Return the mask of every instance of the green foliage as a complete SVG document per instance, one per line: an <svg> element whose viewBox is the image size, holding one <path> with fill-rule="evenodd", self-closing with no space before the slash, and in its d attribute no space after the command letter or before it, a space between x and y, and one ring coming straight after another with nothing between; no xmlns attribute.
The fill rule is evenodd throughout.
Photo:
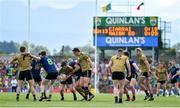
<svg viewBox="0 0 180 108"><path fill-rule="evenodd" d="M18 44L12 41L8 42L6 41L2 41L4 42L0 42L0 51L1 53L5 53L9 54L10 53L14 53L18 51L17 45Z"/></svg>
<svg viewBox="0 0 180 108"><path fill-rule="evenodd" d="M180 50L180 43L177 43L173 45L172 48L177 49L175 50Z"/></svg>
<svg viewBox="0 0 180 108"><path fill-rule="evenodd" d="M20 46L25 46L27 49L28 47L29 46L27 41L23 41L21 44L13 42L13 41L8 42L6 41L2 41L4 42L0 42L0 53L2 54L6 53L5 54L15 53L18 52ZM39 45L30 44L30 48L29 48L31 53L34 54L36 54L43 50L44 51L45 51L49 52L47 48L48 47L46 47Z"/></svg>

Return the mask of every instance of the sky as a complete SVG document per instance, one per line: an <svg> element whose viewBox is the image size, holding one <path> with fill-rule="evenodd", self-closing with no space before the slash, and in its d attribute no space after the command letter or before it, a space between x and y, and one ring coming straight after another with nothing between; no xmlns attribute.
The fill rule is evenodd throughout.
<svg viewBox="0 0 180 108"><path fill-rule="evenodd" d="M32 43L47 46L51 51L54 49L59 50L62 45L70 45L71 47L80 46L87 44L92 44L93 35L92 34L93 18L96 14L95 4L95 0L31 0L30 19L30 38L28 38L28 0L0 0L0 41L4 40L9 41L21 42L24 40L28 40ZM171 22L171 33L168 33L167 36L171 41L171 45L176 44L174 43L180 42L180 32L178 32L180 28L180 0L98 0L98 13L97 11L98 16L125 16L129 15L136 16L156 16L161 17L161 20ZM112 10L108 13L102 13L101 7L105 4L112 2ZM140 11L136 10L137 5L141 3L142 1L146 3L145 4ZM131 7L126 6L128 3L132 5Z"/></svg>

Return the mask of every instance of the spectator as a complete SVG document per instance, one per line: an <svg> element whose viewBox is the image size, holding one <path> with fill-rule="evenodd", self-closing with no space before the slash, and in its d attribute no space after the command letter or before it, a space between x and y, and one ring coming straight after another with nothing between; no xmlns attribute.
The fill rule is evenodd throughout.
<svg viewBox="0 0 180 108"><path fill-rule="evenodd" d="M17 81L14 76L11 81L12 88L12 92L16 92L17 85Z"/></svg>

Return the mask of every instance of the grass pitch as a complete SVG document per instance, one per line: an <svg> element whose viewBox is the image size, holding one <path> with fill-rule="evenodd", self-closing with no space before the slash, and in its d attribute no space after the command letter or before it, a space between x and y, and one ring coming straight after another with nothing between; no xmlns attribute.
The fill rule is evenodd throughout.
<svg viewBox="0 0 180 108"><path fill-rule="evenodd" d="M127 102L123 101L123 104L115 104L114 102L114 98L112 94L96 94L96 96L91 102L83 101L77 101L75 102L74 103L72 94L65 94L65 101L60 101L60 95L58 94L53 94L52 101L50 102L42 102L36 101L34 102L31 95L29 100L26 100L25 98L25 94L21 94L20 97L20 101L18 102L16 102L15 97L16 99L16 94L14 93L0 93L0 107L50 107L48 108L57 107L80 107L78 108L83 107L103 107L126 107L162 107L180 107L180 97L178 98L174 96L166 97L161 97L163 96L157 97L156 96L154 101L144 101L144 96L140 95L138 95L136 101L132 102ZM81 98L78 94L78 99L80 100ZM39 97L39 96L40 95L36 96ZM125 100L125 95L124 98Z"/></svg>

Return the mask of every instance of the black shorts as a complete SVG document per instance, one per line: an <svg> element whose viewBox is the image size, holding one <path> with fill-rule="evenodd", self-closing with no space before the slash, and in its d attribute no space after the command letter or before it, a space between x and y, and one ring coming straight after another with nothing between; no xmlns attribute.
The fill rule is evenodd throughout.
<svg viewBox="0 0 180 108"><path fill-rule="evenodd" d="M167 83L166 82L165 80L163 81L158 81L158 83L163 84Z"/></svg>
<svg viewBox="0 0 180 108"><path fill-rule="evenodd" d="M171 81L171 84L173 84L177 83L177 79L171 79L170 83Z"/></svg>
<svg viewBox="0 0 180 108"><path fill-rule="evenodd" d="M72 77L70 77L65 81L61 82L61 84L73 84L73 82Z"/></svg>
<svg viewBox="0 0 180 108"><path fill-rule="evenodd" d="M58 73L56 72L52 73L48 73L46 77L44 78L48 80L53 80L57 79Z"/></svg>
<svg viewBox="0 0 180 108"><path fill-rule="evenodd" d="M41 76L37 74L38 75L32 75L35 82L39 82L43 80L42 79Z"/></svg>
<svg viewBox="0 0 180 108"><path fill-rule="evenodd" d="M25 80L26 79L28 81L33 79L31 72L31 70L28 70L24 71L20 71L18 79L21 80Z"/></svg>
<svg viewBox="0 0 180 108"><path fill-rule="evenodd" d="M149 77L147 72L143 72L142 71L141 76L147 77L145 78Z"/></svg>
<svg viewBox="0 0 180 108"><path fill-rule="evenodd" d="M125 79L125 74L122 72L116 72L118 71L112 73L112 80L121 80Z"/></svg>
<svg viewBox="0 0 180 108"><path fill-rule="evenodd" d="M137 75L138 77L137 72L136 74L132 74L132 78L137 79Z"/></svg>
<svg viewBox="0 0 180 108"><path fill-rule="evenodd" d="M130 81L131 81L132 77L133 78L137 79L137 75L136 74L132 74L131 77L128 77L127 75L126 79Z"/></svg>
<svg viewBox="0 0 180 108"><path fill-rule="evenodd" d="M42 81L42 78L40 77L34 77L33 79L35 80L33 81L37 83Z"/></svg>
<svg viewBox="0 0 180 108"><path fill-rule="evenodd" d="M86 70L88 71L82 71L81 77L86 77L91 78L92 71L90 70Z"/></svg>
<svg viewBox="0 0 180 108"><path fill-rule="evenodd" d="M72 77L75 79L75 82L79 81L79 80L81 76L82 75L76 75Z"/></svg>
<svg viewBox="0 0 180 108"><path fill-rule="evenodd" d="M80 78L82 76L82 72L78 72L74 74L74 77L76 83Z"/></svg>

